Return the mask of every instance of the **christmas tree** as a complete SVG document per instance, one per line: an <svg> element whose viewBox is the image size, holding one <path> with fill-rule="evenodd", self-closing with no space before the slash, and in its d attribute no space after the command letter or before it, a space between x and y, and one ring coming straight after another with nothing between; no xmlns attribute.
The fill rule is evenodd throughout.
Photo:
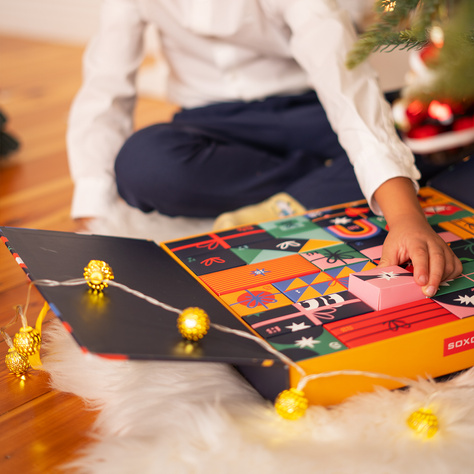
<svg viewBox="0 0 474 474"><path fill-rule="evenodd" d="M415 152L429 156L434 161L457 160L471 154L474 147L474 0L377 0L375 6L375 21L363 34L347 58L347 66L352 69L362 62L374 51L390 51L397 48L414 50L411 58L412 74L403 90L401 99L394 104L394 117L407 143Z"/></svg>

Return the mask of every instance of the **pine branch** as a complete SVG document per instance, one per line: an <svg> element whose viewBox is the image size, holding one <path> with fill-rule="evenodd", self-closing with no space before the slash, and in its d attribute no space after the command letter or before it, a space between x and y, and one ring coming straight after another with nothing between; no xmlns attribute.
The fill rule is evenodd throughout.
<svg viewBox="0 0 474 474"><path fill-rule="evenodd" d="M361 37L347 57L346 66L351 69L355 67L366 59L371 53L380 50L391 50L395 48L405 49L420 48L428 44L428 29L435 22L439 22L445 16L450 0L399 0L395 1L383 0L377 0L375 7L376 20L373 24Z"/></svg>

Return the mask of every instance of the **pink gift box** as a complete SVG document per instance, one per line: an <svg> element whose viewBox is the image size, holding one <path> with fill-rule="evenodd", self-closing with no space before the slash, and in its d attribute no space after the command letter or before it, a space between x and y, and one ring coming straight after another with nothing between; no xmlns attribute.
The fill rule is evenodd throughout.
<svg viewBox="0 0 474 474"><path fill-rule="evenodd" d="M425 298L421 288L415 281L412 273L398 266L383 267L379 267L369 270L349 275L349 291L376 310L385 309L419 300Z"/></svg>

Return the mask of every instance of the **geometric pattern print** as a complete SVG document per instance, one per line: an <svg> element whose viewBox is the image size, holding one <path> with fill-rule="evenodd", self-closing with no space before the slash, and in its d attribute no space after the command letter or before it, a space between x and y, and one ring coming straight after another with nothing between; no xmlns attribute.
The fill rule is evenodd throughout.
<svg viewBox="0 0 474 474"><path fill-rule="evenodd" d="M273 285L292 301L296 303L318 297L346 291L348 287L349 274L375 268L375 265L369 261L363 261L354 264L341 267L327 269L318 273L303 276L273 283Z"/></svg>

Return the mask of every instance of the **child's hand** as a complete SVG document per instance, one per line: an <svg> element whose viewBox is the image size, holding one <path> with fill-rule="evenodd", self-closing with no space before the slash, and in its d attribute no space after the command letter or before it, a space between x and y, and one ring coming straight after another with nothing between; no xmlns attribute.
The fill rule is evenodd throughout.
<svg viewBox="0 0 474 474"><path fill-rule="evenodd" d="M421 286L425 295L431 297L435 295L442 281L454 278L462 272L462 264L449 247L434 231L424 218L416 216L407 217L401 222L392 224L384 244L382 257L379 266L384 266L398 265L409 260L413 263L415 281Z"/></svg>
<svg viewBox="0 0 474 474"><path fill-rule="evenodd" d="M422 287L425 295L429 297L434 296L442 281L454 278L462 272L462 264L449 247L435 232L428 223L418 202L412 182L408 179L400 177L389 180L379 187L375 193L375 197L385 216L389 229L389 233L385 241L381 260L379 266L399 265L410 260L413 264L415 281Z"/></svg>

